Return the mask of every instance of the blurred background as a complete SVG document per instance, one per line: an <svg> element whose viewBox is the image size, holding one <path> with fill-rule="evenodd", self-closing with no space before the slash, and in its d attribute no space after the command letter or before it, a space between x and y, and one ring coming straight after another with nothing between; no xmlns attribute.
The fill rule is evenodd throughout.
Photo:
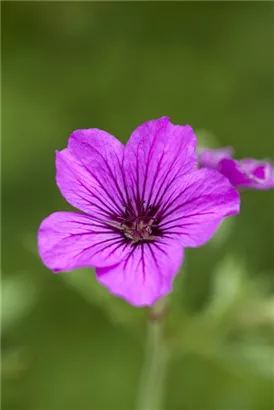
<svg viewBox="0 0 274 410"><path fill-rule="evenodd" d="M176 124L192 124L200 144L215 147L232 144L238 157L273 158L274 59L273 2L152 2L148 3L52 2L3 2L2 7L2 314L2 409L9 410L127 410L134 408L144 351L146 311L132 307L112 296L96 283L93 272L85 270L54 275L43 266L37 254L36 235L39 224L51 212L70 209L55 185L55 150L65 148L70 133L75 129L95 127L106 130L125 142L134 128L144 121L166 115ZM241 214L226 221L212 240L205 247L187 250L183 269L175 281L171 310L167 318L167 329L174 351L167 373L164 409L171 410L266 410L273 408L273 290L274 261L273 256L273 192L243 192Z"/></svg>

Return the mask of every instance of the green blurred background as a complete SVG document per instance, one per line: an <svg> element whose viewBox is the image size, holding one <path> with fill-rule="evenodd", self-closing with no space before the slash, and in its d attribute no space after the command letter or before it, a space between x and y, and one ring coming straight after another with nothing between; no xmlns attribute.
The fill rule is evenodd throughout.
<svg viewBox="0 0 274 410"><path fill-rule="evenodd" d="M54 150L64 148L73 129L95 127L105 129L125 142L133 129L143 121L169 114L173 123L193 125L200 143L212 146L233 145L238 157L273 158L273 71L274 67L273 2L152 2L148 3L50 2L2 2L2 269L3 314L2 319L2 402L4 410L126 410L134 408L144 351L146 312L132 307L112 296L95 282L93 273L82 271L52 275L39 260L36 248L36 234L40 221L53 211L70 209L55 186ZM166 328L174 350L167 374L164 408L170 410L264 410L273 408L273 252L273 192L242 192L242 214L225 222L212 241L202 248L187 250L182 272L176 281Z"/></svg>

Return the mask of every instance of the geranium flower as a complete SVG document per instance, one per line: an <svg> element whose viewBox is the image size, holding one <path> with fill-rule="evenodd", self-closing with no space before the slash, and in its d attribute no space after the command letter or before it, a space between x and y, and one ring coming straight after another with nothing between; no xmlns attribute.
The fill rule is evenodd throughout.
<svg viewBox="0 0 274 410"><path fill-rule="evenodd" d="M238 188L248 188L264 190L269 189L274 187L274 171L273 166L270 162L257 160L249 158L238 160L233 159L233 150L230 148L223 148L221 149L201 149L199 152L199 161L200 167L203 167L215 169L228 178L232 185Z"/></svg>
<svg viewBox="0 0 274 410"><path fill-rule="evenodd" d="M54 272L67 271L84 267L95 267L97 280L109 289L112 293L125 299L130 303L137 306L151 305L159 298L171 291L173 279L178 271L183 260L183 251L185 247L199 247L210 239L223 219L239 212L239 195L226 178L216 171L207 169L197 169L197 160L195 151L196 139L191 126L172 125L166 116L140 125L133 133L125 146L110 134L98 129L77 130L72 133L69 139L67 148L56 154L57 184L64 198L73 206L79 209L84 213L66 212L56 212L47 217L40 226L38 237L39 252L44 264Z"/></svg>

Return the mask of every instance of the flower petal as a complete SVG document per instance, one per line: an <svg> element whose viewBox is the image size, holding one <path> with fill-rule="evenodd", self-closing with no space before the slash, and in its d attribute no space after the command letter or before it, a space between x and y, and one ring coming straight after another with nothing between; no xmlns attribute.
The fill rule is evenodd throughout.
<svg viewBox="0 0 274 410"><path fill-rule="evenodd" d="M208 169L199 169L185 176L175 192L171 193L164 203L163 208L158 211L161 216L161 222L159 227L163 234L169 237L177 236L181 241L184 247L194 247L201 246L211 238L224 217L233 215L239 212L240 199L239 195L226 178L216 171Z"/></svg>
<svg viewBox="0 0 274 410"><path fill-rule="evenodd" d="M93 176L90 173L67 148L60 152L56 151L56 182L64 198L73 206L97 218L109 219L111 215L116 214L120 212L121 206L117 199L112 197L112 181L104 176L101 177Z"/></svg>
<svg viewBox="0 0 274 410"><path fill-rule="evenodd" d="M125 167L127 170L127 178L134 194L135 201L146 201L148 205L158 203L165 190L170 184L175 183L178 178L196 167L197 162L195 150L196 146L196 138L192 129L189 125L183 126L175 125L171 124L168 117L163 117L159 119L150 121L140 125L132 134L125 147Z"/></svg>
<svg viewBox="0 0 274 410"><path fill-rule="evenodd" d="M81 165L87 175L92 183L92 187L96 185L96 191L104 201L111 203L116 210L123 210L125 206L127 197L126 198L125 176L122 165L123 161L124 147L122 143L110 134L102 130L97 129L75 130L69 138L68 149Z"/></svg>
<svg viewBox="0 0 274 410"><path fill-rule="evenodd" d="M232 185L238 188L250 188L263 190L273 188L274 186L274 169L272 163L265 161L259 161L254 159L248 158L240 160L236 160L232 158L233 152L234 151L230 148L210 149L204 148L199 150L199 166L203 168L212 168L217 170L222 174L227 177Z"/></svg>
<svg viewBox="0 0 274 410"><path fill-rule="evenodd" d="M183 259L183 248L179 241L175 240L163 240L155 242L139 244L135 247L131 246L128 250L128 253L124 261L114 266L96 269L97 277L98 281L108 288L110 292L125 299L131 304L137 306L147 306L151 305L158 299L171 291L173 279L178 271Z"/></svg>
<svg viewBox="0 0 274 410"><path fill-rule="evenodd" d="M112 231L104 225L97 224L88 216L72 212L56 212L49 216L41 223L38 234L38 245L40 257L48 268L55 272L64 271L69 271L78 268L86 267L105 266L112 265L122 260L126 254L125 250L124 239L118 234Z"/></svg>
<svg viewBox="0 0 274 410"><path fill-rule="evenodd" d="M223 147L225 148L214 149L202 148L198 150L199 158L199 164L203 169L203 167L217 169L219 164L220 160L224 158L231 158L233 154L233 149L230 147Z"/></svg>
<svg viewBox="0 0 274 410"><path fill-rule="evenodd" d="M252 159L244 159L239 161L231 159L222 159L219 165L218 170L230 180L231 184L239 188L267 189L274 188L274 172L273 168L270 163L266 162L260 162L256 160Z"/></svg>

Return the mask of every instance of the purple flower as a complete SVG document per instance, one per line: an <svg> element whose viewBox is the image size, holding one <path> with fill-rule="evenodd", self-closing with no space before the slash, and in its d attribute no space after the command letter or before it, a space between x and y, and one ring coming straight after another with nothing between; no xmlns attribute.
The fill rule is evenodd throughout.
<svg viewBox="0 0 274 410"><path fill-rule="evenodd" d="M248 158L240 160L236 160L232 158L233 152L232 148L223 148L221 149L201 149L199 152L199 163L201 168L211 168L215 169L228 178L232 185L238 188L250 188L263 190L273 188L274 186L274 169L270 162L264 161L257 161L257 160Z"/></svg>
<svg viewBox="0 0 274 410"><path fill-rule="evenodd" d="M112 293L125 299L130 303L137 306L151 305L159 298L171 291L173 279L182 263L184 247L199 247L211 238L224 217L239 213L239 195L226 178L214 170L204 169L198 170L195 151L196 139L191 126L176 126L170 123L169 118L164 117L141 124L133 133L125 146L107 132L97 129L78 130L72 133L69 139L67 148L56 154L57 184L62 194L70 204L85 213L63 212L53 213L42 222L38 236L39 251L44 264L54 272L67 271L83 267L95 267L97 280L109 289Z"/></svg>

